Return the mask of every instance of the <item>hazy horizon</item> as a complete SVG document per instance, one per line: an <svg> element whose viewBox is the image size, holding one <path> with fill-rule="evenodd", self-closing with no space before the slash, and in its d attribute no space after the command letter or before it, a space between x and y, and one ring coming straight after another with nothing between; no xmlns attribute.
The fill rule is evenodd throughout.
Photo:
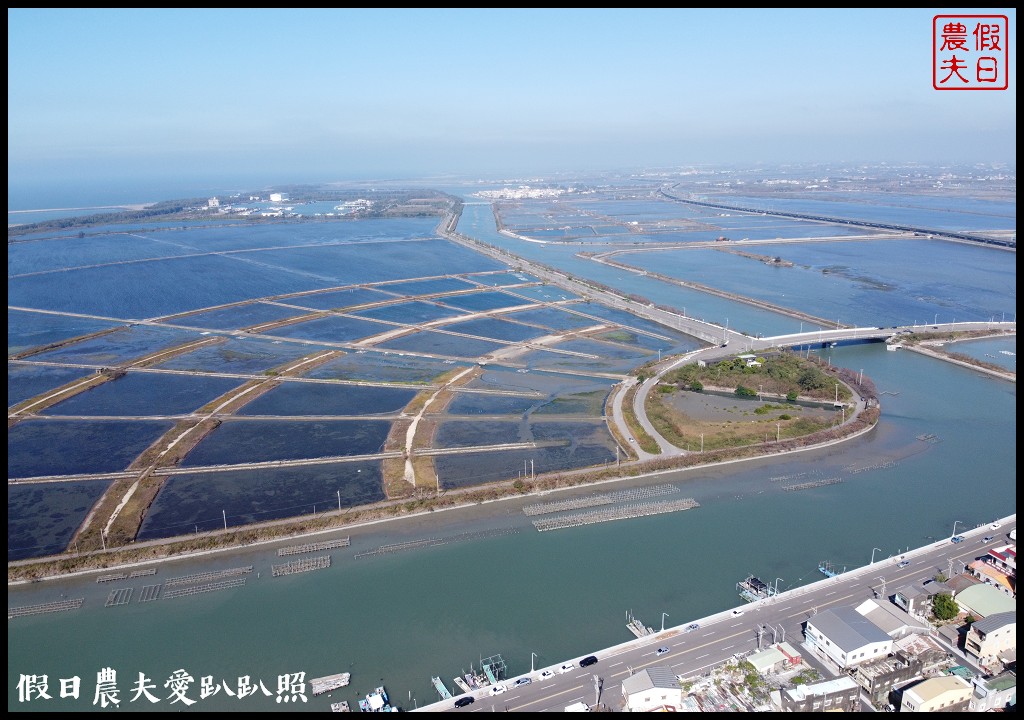
<svg viewBox="0 0 1024 720"><path fill-rule="evenodd" d="M980 92L938 92L931 87L932 10L544 10L20 9L9 9L9 210L22 189L61 185L119 185L144 201L146 187L257 187L273 184L448 176L500 177L693 164L845 162L1015 163L1015 45L1009 43L1009 90ZM1014 33L1015 9L963 11L1007 15Z"/></svg>

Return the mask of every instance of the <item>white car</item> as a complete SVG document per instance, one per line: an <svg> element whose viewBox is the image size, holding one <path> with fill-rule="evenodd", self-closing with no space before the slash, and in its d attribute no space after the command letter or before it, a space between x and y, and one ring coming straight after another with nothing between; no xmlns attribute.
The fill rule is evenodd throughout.
<svg viewBox="0 0 1024 720"><path fill-rule="evenodd" d="M497 684L492 686L490 690L490 695L495 696L503 693L507 691L507 686L503 684Z"/></svg>
<svg viewBox="0 0 1024 720"><path fill-rule="evenodd" d="M999 529L1002 525L998 522L992 522L989 527L994 530Z"/></svg>
<svg viewBox="0 0 1024 720"><path fill-rule="evenodd" d="M570 663L562 664L558 669L558 673L563 674L572 671L575 667L574 663Z"/></svg>
<svg viewBox="0 0 1024 720"><path fill-rule="evenodd" d="M548 670L543 670L539 675L539 680L545 680L550 678L554 676L555 672Z"/></svg>
<svg viewBox="0 0 1024 720"><path fill-rule="evenodd" d="M740 616L744 613L742 609L734 609L731 614L735 617Z"/></svg>

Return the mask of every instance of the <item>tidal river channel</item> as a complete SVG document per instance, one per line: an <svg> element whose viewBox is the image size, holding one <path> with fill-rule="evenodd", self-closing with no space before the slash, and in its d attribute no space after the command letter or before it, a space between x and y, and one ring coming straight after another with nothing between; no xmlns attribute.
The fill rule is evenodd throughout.
<svg viewBox="0 0 1024 720"><path fill-rule="evenodd" d="M117 584L134 590L130 603L105 607L112 588L92 576L9 588L9 608L84 597L80 610L9 619L9 710L91 710L99 670L116 669L122 710L181 710L165 683L179 669L191 676L192 709L216 711L285 709L261 691L244 699L236 696L240 677L277 694L278 676L304 671L307 679L350 671L350 686L286 709L326 711L330 702L355 701L382 683L403 710L438 700L430 679L436 674L452 689L451 678L500 653L512 675L551 665L628 640L627 612L657 628L666 612L666 627L683 624L740 603L734 585L749 574L779 582L780 591L815 581L822 560L839 568L866 565L879 548L886 557L973 526L1016 511L1016 385L910 352L888 352L878 344L832 348L831 363L862 371L877 383L884 411L879 426L868 435L828 449L704 470L677 472L574 492L581 495L645 484L673 484L701 505L690 511L539 533L521 509L538 498L516 499L346 530L352 545L330 551L331 567L286 577L271 577L271 565L282 562L274 546L161 564L157 574ZM144 588L183 575L250 566L244 585L201 595L140 602ZM20 675L48 675L51 700L18 701ZM432 539L449 539L391 553L363 554L385 545ZM146 676L158 701L132 700L140 672ZM60 699L60 679L81 677L80 697ZM841 481L798 491L783 491L785 484L837 478ZM207 675L221 690L201 700L200 682Z"/></svg>

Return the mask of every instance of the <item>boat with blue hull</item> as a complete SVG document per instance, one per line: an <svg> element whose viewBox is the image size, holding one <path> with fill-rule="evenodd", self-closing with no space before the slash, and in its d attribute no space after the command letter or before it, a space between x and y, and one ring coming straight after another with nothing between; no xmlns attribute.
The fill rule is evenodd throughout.
<svg viewBox="0 0 1024 720"><path fill-rule="evenodd" d="M819 564L818 569L821 573L827 577L834 577L845 571L845 567L842 571L836 569L830 562L824 561Z"/></svg>

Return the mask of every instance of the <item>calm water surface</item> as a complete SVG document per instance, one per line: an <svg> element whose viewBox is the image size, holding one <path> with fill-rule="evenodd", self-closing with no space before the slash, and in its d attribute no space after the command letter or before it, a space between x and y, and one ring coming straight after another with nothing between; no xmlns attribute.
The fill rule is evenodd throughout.
<svg viewBox="0 0 1024 720"><path fill-rule="evenodd" d="M349 670L352 685L297 709L323 711L338 699L354 700L382 683L402 707L433 702L432 674L449 680L491 654L501 653L513 675L528 670L533 652L539 668L630 639L624 620L628 610L652 626L667 612L669 625L683 624L739 603L734 584L751 573L792 588L818 579L818 562L851 567L867 564L875 547L887 556L950 534L956 522L966 528L1015 511L1016 386L913 353L888 353L878 344L833 349L832 362L865 372L882 392L883 420L869 435L829 449L711 469L672 473L600 488L604 491L642 483L673 483L701 506L687 512L539 533L520 509L537 498L514 499L397 522L349 529L351 547L332 551L330 569L272 579L269 566L281 562L271 547L161 565L157 576L115 584L135 590L130 605L104 607L112 585L96 585L95 577L9 588L9 607L76 597L86 598L81 610L9 620L9 710L88 710L97 671L115 667L125 702L140 671L151 679L162 702L147 709L172 711L163 682L178 668L234 685L245 674L275 690L278 674L306 671L308 678ZM215 528L221 510L253 513L253 496L271 506L331 500L342 480L341 506L372 500L379 487L379 466L340 464L311 469L199 474L174 478L161 508L147 519L146 536L168 535L202 513ZM772 333L797 331L798 323L725 300L680 291L645 277L614 283L623 272L575 257L576 248L531 246L496 235L488 206L467 206L463 221L480 229L476 236L664 304L687 305L688 314ZM140 602L142 587L180 575L252 564L245 586L192 597ZM59 678L81 676L83 699L18 705L19 673L47 674L56 688ZM583 437L587 441L546 454L555 462L570 452L615 452L587 423L535 423L527 428L539 437ZM222 692L193 706L205 710L276 710L273 698L228 698ZM523 465L532 455L489 453L458 470L480 474ZM388 544L435 538L458 539L468 533L474 538L394 553L356 556ZM780 477L842 477L841 483L795 492L782 491ZM168 289L158 309L188 306L193 288ZM257 280L260 294L272 292L274 272L313 272L290 262ZM523 420L501 424L480 425L483 435L520 434ZM197 308L236 292L233 285L199 298ZM130 297L91 299L92 307L116 309ZM21 447L47 448L44 436L21 439ZM145 444L149 432L134 432L131 442ZM110 438L85 424L100 445ZM337 366L331 372L362 372L358 366ZM969 286L982 285L981 274L963 280ZM91 456L74 464L104 465ZM633 365L651 352L632 354ZM51 288L58 306L63 295Z"/></svg>
<svg viewBox="0 0 1024 720"><path fill-rule="evenodd" d="M107 591L89 580L10 590L11 607L65 594L88 597L81 611L9 622L9 688L15 688L19 671L92 678L100 667L112 665L128 678L140 671L162 679L181 666L193 674L232 678L247 674L275 681L278 674L303 670L312 676L351 670L353 685L333 697L353 700L382 681L403 706L410 693L420 705L436 699L429 677L438 674L446 680L486 656L501 652L513 673L525 672L535 651L538 668L629 639L624 617L628 610L652 625L669 612L669 624L686 622L737 604L735 583L750 573L781 580L784 589L814 581L820 560L851 567L866 564L876 546L887 555L950 534L955 520L968 528L1015 510L1015 386L910 353L887 353L879 345L835 349L833 360L871 376L884 394L884 422L868 436L828 450L723 468L666 474L649 482L673 482L702 506L687 512L543 533L536 532L519 510L525 499L495 503L493 516L474 520L471 512L436 513L429 528L413 521L352 530L352 548L336 551L331 569L285 578L267 577L276 555L266 550L199 563L174 562L160 568L161 579L205 568L254 564L262 576L249 576L245 587L201 596L103 608ZM518 533L358 559L353 555L385 544L497 528ZM818 473L844 477L843 483L797 492L785 492L770 478L807 473L810 460ZM238 700L213 697L203 701L205 709L239 709ZM325 711L328 701L321 697L302 708ZM66 653L68 634L76 638L76 653ZM921 434L934 434L940 442L917 441ZM274 708L269 701L253 701L252 707ZM71 709L85 709L83 703L63 703ZM969 486L971 503L961 502Z"/></svg>

